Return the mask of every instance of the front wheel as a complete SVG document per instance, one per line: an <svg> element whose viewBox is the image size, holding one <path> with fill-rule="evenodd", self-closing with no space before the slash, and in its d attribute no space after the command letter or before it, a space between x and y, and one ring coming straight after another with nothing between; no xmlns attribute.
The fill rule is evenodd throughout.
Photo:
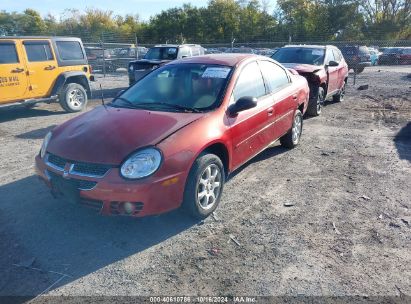
<svg viewBox="0 0 411 304"><path fill-rule="evenodd" d="M321 114L323 105L325 100L325 93L323 88L322 87L318 87L316 88L310 88L310 98L307 110L307 114L311 116L318 116Z"/></svg>
<svg viewBox="0 0 411 304"><path fill-rule="evenodd" d="M344 81L343 85L338 94L334 95L333 97L333 101L336 102L340 102L344 101L345 92L346 82Z"/></svg>
<svg viewBox="0 0 411 304"><path fill-rule="evenodd" d="M292 127L289 132L282 137L281 136L280 141L281 145L287 148L293 148L297 146L300 140L301 135L302 133L303 121L303 117L302 113L298 110L297 109L295 114Z"/></svg>
<svg viewBox="0 0 411 304"><path fill-rule="evenodd" d="M219 157L213 154L202 154L197 158L192 167L188 176L184 193L183 207L193 217L197 219L203 219L210 215L216 209L219 204L225 181L224 167Z"/></svg>
<svg viewBox="0 0 411 304"><path fill-rule="evenodd" d="M86 90L80 84L74 83L69 83L64 86L62 91L59 95L59 100L60 104L65 111L72 113L82 111L86 107L88 99Z"/></svg>

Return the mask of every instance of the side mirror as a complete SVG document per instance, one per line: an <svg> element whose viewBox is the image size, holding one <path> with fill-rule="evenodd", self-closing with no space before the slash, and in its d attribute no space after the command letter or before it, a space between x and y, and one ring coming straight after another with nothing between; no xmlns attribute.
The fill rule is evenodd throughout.
<svg viewBox="0 0 411 304"><path fill-rule="evenodd" d="M339 63L335 61L331 60L328 64L329 67L335 67L339 65Z"/></svg>
<svg viewBox="0 0 411 304"><path fill-rule="evenodd" d="M125 91L126 90L121 90L118 92L117 93L115 96L116 98L123 94Z"/></svg>
<svg viewBox="0 0 411 304"><path fill-rule="evenodd" d="M249 96L244 96L246 97L242 97L239 99L233 104L228 107L228 113L230 116L234 116L239 112L253 108L257 106L257 98Z"/></svg>

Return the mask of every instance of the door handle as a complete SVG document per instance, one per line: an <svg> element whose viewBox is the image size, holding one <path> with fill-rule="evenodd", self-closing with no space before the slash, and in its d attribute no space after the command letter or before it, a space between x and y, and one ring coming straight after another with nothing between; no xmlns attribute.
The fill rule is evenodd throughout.
<svg viewBox="0 0 411 304"><path fill-rule="evenodd" d="M24 71L25 70L21 68L18 68L14 69L10 72L15 73L20 73Z"/></svg>
<svg viewBox="0 0 411 304"><path fill-rule="evenodd" d="M45 66L45 70L53 70L57 67L50 65L46 67Z"/></svg>
<svg viewBox="0 0 411 304"><path fill-rule="evenodd" d="M268 110L267 108L267 112L268 116L272 116L274 112L273 106L272 108L271 106Z"/></svg>

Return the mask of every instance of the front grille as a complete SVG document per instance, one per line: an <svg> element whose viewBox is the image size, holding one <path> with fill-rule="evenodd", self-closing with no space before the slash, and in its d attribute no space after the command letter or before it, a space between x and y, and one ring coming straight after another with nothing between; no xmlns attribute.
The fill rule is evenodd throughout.
<svg viewBox="0 0 411 304"><path fill-rule="evenodd" d="M89 163L79 162L68 160L48 152L47 158L47 162L50 166L60 170L63 170L67 162L72 165L70 169L70 174L87 176L94 177L103 177L108 171L112 166L101 164Z"/></svg>
<svg viewBox="0 0 411 304"><path fill-rule="evenodd" d="M49 153L47 159L47 161L56 167L63 169L67 161L65 159L53 154Z"/></svg>
<svg viewBox="0 0 411 304"><path fill-rule="evenodd" d="M110 168L110 166L98 164L86 163L74 163L74 168L73 166L72 173L75 174L96 176L100 177L105 175Z"/></svg>
<svg viewBox="0 0 411 304"><path fill-rule="evenodd" d="M78 179L72 179L74 178L66 179L61 176L51 171L47 171L47 172L51 179L59 179L64 181L64 183L67 183L73 185L79 190L90 190L94 188L97 184L97 182L93 181L84 180Z"/></svg>

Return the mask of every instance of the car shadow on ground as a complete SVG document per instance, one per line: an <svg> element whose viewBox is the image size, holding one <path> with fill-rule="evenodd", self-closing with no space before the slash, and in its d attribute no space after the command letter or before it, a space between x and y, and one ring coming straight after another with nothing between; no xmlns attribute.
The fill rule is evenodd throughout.
<svg viewBox="0 0 411 304"><path fill-rule="evenodd" d="M30 131L17 135L16 136L17 138L26 139L41 139L45 137L48 132L56 127L56 125L52 125L44 128L41 128Z"/></svg>
<svg viewBox="0 0 411 304"><path fill-rule="evenodd" d="M411 122L410 122L400 130L397 134L394 139L395 145L400 158L403 159L407 160L411 163Z"/></svg>
<svg viewBox="0 0 411 304"><path fill-rule="evenodd" d="M117 96L120 92L127 89L129 87L118 87L120 88L108 89L104 89L104 87L101 91L99 88L97 88L92 91L92 95L93 99L101 99L102 95L105 98L113 98Z"/></svg>
<svg viewBox="0 0 411 304"><path fill-rule="evenodd" d="M256 163L260 162L284 153L290 150L276 143L266 149L244 164L230 174L227 180L227 182L228 182L250 165Z"/></svg>
<svg viewBox="0 0 411 304"><path fill-rule="evenodd" d="M139 218L101 216L98 211L53 198L45 185L34 176L30 176L23 179L15 181L0 187L0 231L6 231L13 236L13 245L3 249L0 243L0 250L8 250L11 254L2 254L0 263L5 269L0 269L0 273L10 273L9 277L6 282L0 282L0 295L15 295L28 294L32 296L37 296L60 277L51 271L68 275L49 289L52 290L92 273L100 269L143 251L176 235L198 223L179 210L155 217ZM36 268L49 275L49 280L38 280L37 284L33 286L32 280L38 275L38 271L31 268ZM27 258L32 261L27 268L15 266L27 263ZM24 248L24 254L19 254L18 249ZM28 273L26 278L22 278L22 273ZM23 261L20 261L20 256L24 256Z"/></svg>
<svg viewBox="0 0 411 304"><path fill-rule="evenodd" d="M18 119L33 117L49 116L54 115L59 115L67 113L62 110L56 111L51 111L44 109L40 109L35 107L33 108L27 108L22 105L11 105L4 107L0 108L0 123L11 121Z"/></svg>

